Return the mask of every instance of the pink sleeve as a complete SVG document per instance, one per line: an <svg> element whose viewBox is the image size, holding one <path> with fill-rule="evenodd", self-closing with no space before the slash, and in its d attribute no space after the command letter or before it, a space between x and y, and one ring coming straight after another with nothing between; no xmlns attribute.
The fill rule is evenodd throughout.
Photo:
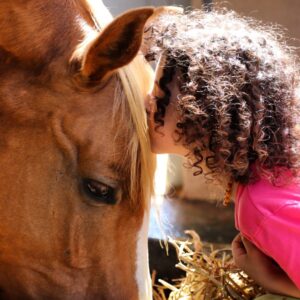
<svg viewBox="0 0 300 300"><path fill-rule="evenodd" d="M273 258L288 275L298 288L300 289L300 203L289 204L279 209L276 213L269 216L261 223L261 225L254 238L256 245L268 255Z"/></svg>

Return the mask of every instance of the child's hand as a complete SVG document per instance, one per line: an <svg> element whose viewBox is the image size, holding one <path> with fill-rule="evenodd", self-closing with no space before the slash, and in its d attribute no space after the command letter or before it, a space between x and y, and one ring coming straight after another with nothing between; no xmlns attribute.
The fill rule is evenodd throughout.
<svg viewBox="0 0 300 300"><path fill-rule="evenodd" d="M281 268L277 266L271 258L267 256L256 247L249 241L244 237L239 234L235 237L232 243L232 249L234 261L237 267L241 268L243 270L260 285L269 292L277 294L281 294L290 296L295 297L300 297L300 291Z"/></svg>

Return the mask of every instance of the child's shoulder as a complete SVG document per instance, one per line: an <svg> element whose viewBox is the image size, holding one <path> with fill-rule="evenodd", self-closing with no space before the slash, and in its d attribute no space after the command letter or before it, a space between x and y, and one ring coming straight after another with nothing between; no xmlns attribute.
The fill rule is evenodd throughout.
<svg viewBox="0 0 300 300"><path fill-rule="evenodd" d="M282 175L274 180L263 176L254 182L246 185L239 184L238 187L237 197L236 201L249 202L258 210L262 213L273 213L282 207L290 203L300 203L300 183L299 178L292 177L292 175L288 172L284 172Z"/></svg>
<svg viewBox="0 0 300 300"><path fill-rule="evenodd" d="M300 208L300 185L298 181L288 181L284 184L280 185L275 185L267 178L260 178L260 179L252 183L245 185L239 184L237 190L235 201L235 214L236 226L241 230L246 230L250 234L255 234L258 227L260 227L265 220L279 217L280 211L283 208L289 206L295 206Z"/></svg>

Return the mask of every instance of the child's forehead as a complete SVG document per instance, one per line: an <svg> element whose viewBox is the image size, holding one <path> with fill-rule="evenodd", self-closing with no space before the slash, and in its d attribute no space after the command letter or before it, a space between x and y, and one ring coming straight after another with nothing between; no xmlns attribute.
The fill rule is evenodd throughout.
<svg viewBox="0 0 300 300"><path fill-rule="evenodd" d="M157 62L155 70L155 82L158 82L162 76L163 74L163 70L166 63L166 55L162 54L161 54Z"/></svg>

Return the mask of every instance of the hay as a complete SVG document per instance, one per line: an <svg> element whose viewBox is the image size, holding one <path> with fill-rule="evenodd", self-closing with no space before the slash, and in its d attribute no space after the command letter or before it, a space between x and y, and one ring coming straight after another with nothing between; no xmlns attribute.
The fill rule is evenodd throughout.
<svg viewBox="0 0 300 300"><path fill-rule="evenodd" d="M193 230L185 232L192 237L191 241L170 240L170 242L176 249L179 261L176 267L186 272L186 277L181 279L176 280L171 284L163 280L158 280L159 284L155 284L155 274L153 274L154 294L154 300L250 300L261 295L265 294L264 290L260 287L250 278L243 272L234 266L230 247L226 247L221 249L214 249L213 246L202 243L198 235ZM169 297L166 296L166 292L169 292Z"/></svg>

